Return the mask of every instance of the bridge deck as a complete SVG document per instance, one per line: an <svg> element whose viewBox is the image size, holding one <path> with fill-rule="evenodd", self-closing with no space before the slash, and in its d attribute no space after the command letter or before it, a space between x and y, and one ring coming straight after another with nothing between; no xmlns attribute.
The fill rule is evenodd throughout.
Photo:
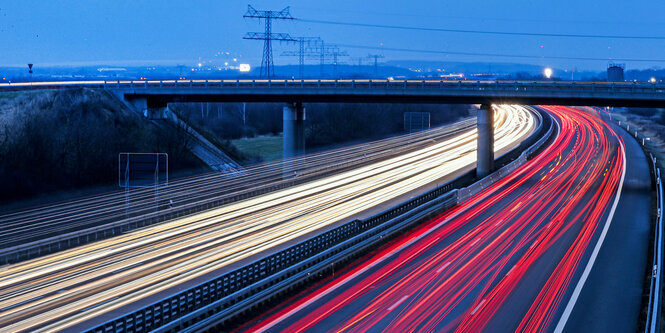
<svg viewBox="0 0 665 333"><path fill-rule="evenodd" d="M665 84L628 82L535 81L403 80L378 79L346 80L295 80L287 79L267 80L235 79L219 80L143 80L111 81L79 81L0 83L0 90L39 88L52 89L75 87L87 87L108 89L123 95L126 99L146 98L149 107L159 107L171 102L296 102L336 102L443 103L477 104L492 103L626 106L665 107Z"/></svg>

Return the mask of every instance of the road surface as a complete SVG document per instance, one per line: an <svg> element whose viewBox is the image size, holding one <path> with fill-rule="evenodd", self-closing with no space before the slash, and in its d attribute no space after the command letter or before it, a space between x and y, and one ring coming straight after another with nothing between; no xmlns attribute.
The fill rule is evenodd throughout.
<svg viewBox="0 0 665 333"><path fill-rule="evenodd" d="M641 284L646 262L646 233L648 226L648 205L630 206L636 201L642 200L645 191L639 189L636 197L627 189L633 178L649 185L649 173L643 170L644 157L636 146L602 121L595 111L556 106L544 107L556 118L560 131L553 144L531 161L481 193L362 259L333 279L310 289L267 314L241 327L241 331L392 331L399 332L422 331L463 332L492 331L555 331L559 327L569 331L634 331L640 304ZM644 245L630 248L641 241Z"/></svg>
<svg viewBox="0 0 665 333"><path fill-rule="evenodd" d="M201 279L219 275L220 271L253 256L260 254L354 216L383 203L416 190L475 162L476 133L474 129L402 155L264 195L233 203L219 208L139 230L120 236L6 267L0 273L0 331L14 332L40 330L48 331L63 330L78 331L114 318L122 313L175 293ZM495 150L500 151L527 137L535 126L535 116L520 106L499 106L495 116Z"/></svg>

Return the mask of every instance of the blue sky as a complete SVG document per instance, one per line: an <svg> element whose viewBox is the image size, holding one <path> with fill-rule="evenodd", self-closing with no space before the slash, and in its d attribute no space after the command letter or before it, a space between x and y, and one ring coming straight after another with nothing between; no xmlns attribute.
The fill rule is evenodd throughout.
<svg viewBox="0 0 665 333"><path fill-rule="evenodd" d="M0 66L14 65L21 66L29 62L42 65L131 64L197 64L199 57L204 61L214 59L217 52L230 52L232 56L256 66L260 64L262 42L241 39L246 31L262 32L264 24L241 18L247 9L248 1L200 0L179 1L169 0L60 0L56 1L0 0L0 7ZM631 2L612 0L601 1L557 0L512 1L508 0L470 1L398 1L394 0L374 1L342 0L330 1L293 0L289 1L253 1L249 3L260 10L278 10L290 5L294 18L440 28L573 34L634 35L665 36L665 0ZM289 33L295 36L321 36L326 42L377 47L420 49L480 53L524 54L542 57L533 59L518 59L476 56L412 53L346 48L352 58L363 57L370 53L384 53L387 60L419 60L516 62L563 68L604 69L609 60L584 61L547 59L552 56L576 57L654 59L650 62L624 61L629 68L665 67L665 40L591 39L548 37L482 35L444 32L427 32L326 25L293 21L275 23L272 31ZM297 58L279 57L280 52L294 46L274 44L276 64L295 63Z"/></svg>

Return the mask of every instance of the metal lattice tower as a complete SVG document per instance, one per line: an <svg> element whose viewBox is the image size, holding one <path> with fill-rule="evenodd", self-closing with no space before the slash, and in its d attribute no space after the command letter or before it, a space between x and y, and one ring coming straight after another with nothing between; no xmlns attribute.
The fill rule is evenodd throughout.
<svg viewBox="0 0 665 333"><path fill-rule="evenodd" d="M281 54L283 56L295 56L299 57L299 63L301 66L300 71L301 77L303 76L304 58L313 59L319 59L320 63L320 73L321 77L324 77L324 67L326 63L326 59L332 59L332 65L334 66L335 76L337 75L337 70L338 58L341 57L348 56L347 51L341 51L338 46L330 44L326 44L320 37L295 37L300 43L298 51L286 51Z"/></svg>
<svg viewBox="0 0 665 333"><path fill-rule="evenodd" d="M243 39L258 40L263 40L264 42L263 53L260 73L261 77L271 77L274 75L274 71L272 47L272 40L285 41L297 41L287 33L272 33L272 19L294 20L289 11L291 7L287 7L280 11L258 11L250 5L248 5L248 11L242 16L245 18L265 19L265 29L264 33L252 32L248 32Z"/></svg>
<svg viewBox="0 0 665 333"><path fill-rule="evenodd" d="M313 55L313 52L309 49L313 44L315 45L323 41L318 37L294 37L298 44L298 51L286 51L281 54L283 56L297 56L299 61L299 77L302 78L304 77L304 63L305 57Z"/></svg>
<svg viewBox="0 0 665 333"><path fill-rule="evenodd" d="M324 71L325 61L326 57L332 57L332 63L334 66L335 76L337 72L338 57L343 56L349 56L345 51L340 51L339 47L335 45L326 45L322 40L315 45L311 50L319 54L320 62L320 66L321 76L324 77Z"/></svg>
<svg viewBox="0 0 665 333"><path fill-rule="evenodd" d="M334 72L334 76L337 76L338 72L337 73L338 57L343 56L348 56L348 53L345 51L341 51L338 47L334 46L335 47L331 47L330 52L333 58L333 62L334 68L333 66Z"/></svg>
<svg viewBox="0 0 665 333"><path fill-rule="evenodd" d="M385 58L383 55L379 54L371 54L367 57L371 59L373 58L374 60L374 75L377 76L378 74L378 59L381 58Z"/></svg>

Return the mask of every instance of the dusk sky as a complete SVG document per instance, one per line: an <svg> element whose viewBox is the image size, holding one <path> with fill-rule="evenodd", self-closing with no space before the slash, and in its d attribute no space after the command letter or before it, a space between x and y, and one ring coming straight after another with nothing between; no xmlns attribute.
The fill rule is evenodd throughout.
<svg viewBox="0 0 665 333"><path fill-rule="evenodd" d="M274 23L273 31L289 33L294 36L320 36L328 43L345 44L350 57L344 61L358 63L354 58L365 57L370 53L383 53L387 60L418 60L514 62L556 67L603 70L611 58L632 68L665 67L665 1L653 0L630 2L613 0L605 1L552 0L520 1L491 0L487 1L363 1L351 0L317 1L296 0L282 1L251 1L194 0L188 1L150 0L108 0L0 1L0 66L24 66L29 62L41 65L70 65L195 64L199 61L216 60L217 52L226 52L254 66L260 65L262 42L241 39L247 31L263 32L263 22L242 18L249 3L259 10L280 10L290 5L293 17L301 19L434 28L561 34L653 36L659 39L576 38L478 34L403 30L335 25L295 21ZM349 46L360 46L488 54L527 55L536 58L521 58L371 50ZM296 48L292 45L274 43L275 64L296 63L297 58L279 57L283 50ZM547 57L575 57L598 58L603 60L552 59Z"/></svg>

